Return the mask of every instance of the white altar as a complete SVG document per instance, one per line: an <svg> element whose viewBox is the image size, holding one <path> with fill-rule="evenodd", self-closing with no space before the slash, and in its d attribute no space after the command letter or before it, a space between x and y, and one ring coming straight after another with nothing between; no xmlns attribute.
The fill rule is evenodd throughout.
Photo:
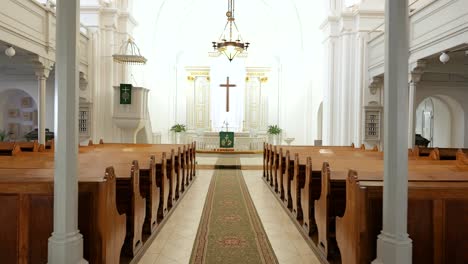
<svg viewBox="0 0 468 264"><path fill-rule="evenodd" d="M237 151L263 151L263 143L267 141L268 137L266 134L262 135L252 135L246 132L234 132L234 149ZM197 150L212 150L219 149L219 132L212 132L192 133L188 132L186 135L187 142L191 142L195 141L196 143Z"/></svg>

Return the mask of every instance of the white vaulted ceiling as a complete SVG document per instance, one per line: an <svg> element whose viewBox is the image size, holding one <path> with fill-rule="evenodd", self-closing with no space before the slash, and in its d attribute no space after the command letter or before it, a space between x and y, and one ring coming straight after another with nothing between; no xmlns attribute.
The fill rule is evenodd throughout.
<svg viewBox="0 0 468 264"><path fill-rule="evenodd" d="M216 41L221 33L226 22L227 0L165 0L147 2L143 6L141 1L135 1L134 11L140 26L136 28L135 36L145 51L149 52L149 56L158 61L167 60L179 63L183 60L187 62L198 62L207 60L207 54L211 50L211 41ZM322 9L309 1L299 0L295 1L275 0L271 1L259 0L236 0L235 5L235 12L236 22L245 41L251 42L248 63L269 63L274 58L283 60L303 55L304 49L309 43L311 29L317 30L319 23L313 23Z"/></svg>

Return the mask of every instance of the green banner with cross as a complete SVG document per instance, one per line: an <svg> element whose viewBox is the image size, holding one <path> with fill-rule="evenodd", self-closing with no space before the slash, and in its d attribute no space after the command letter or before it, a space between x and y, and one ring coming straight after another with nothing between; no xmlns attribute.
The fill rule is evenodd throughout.
<svg viewBox="0 0 468 264"><path fill-rule="evenodd" d="M132 94L132 84L120 84L120 104L131 104Z"/></svg>
<svg viewBox="0 0 468 264"><path fill-rule="evenodd" d="M220 148L233 148L234 146L234 132L219 132L220 140Z"/></svg>

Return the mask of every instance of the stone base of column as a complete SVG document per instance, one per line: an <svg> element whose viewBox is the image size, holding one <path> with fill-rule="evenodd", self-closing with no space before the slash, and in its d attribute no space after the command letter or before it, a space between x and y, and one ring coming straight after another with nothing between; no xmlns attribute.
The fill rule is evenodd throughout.
<svg viewBox="0 0 468 264"><path fill-rule="evenodd" d="M412 240L408 236L399 238L385 232L381 232L377 240L377 259L372 262L372 264L392 264L396 263L401 264L412 264Z"/></svg>
<svg viewBox="0 0 468 264"><path fill-rule="evenodd" d="M65 263L76 264L85 264L89 263L83 258L83 238L81 234L77 231L72 233L64 234L58 234L52 233L52 235L48 241L48 264L61 264Z"/></svg>

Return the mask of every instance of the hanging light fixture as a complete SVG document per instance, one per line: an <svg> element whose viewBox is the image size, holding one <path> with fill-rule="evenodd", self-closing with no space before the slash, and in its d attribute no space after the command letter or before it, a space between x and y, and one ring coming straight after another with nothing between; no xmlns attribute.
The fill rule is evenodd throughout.
<svg viewBox="0 0 468 264"><path fill-rule="evenodd" d="M442 52L442 53L439 58L440 61L444 64L445 64L450 60L450 56L445 52Z"/></svg>
<svg viewBox="0 0 468 264"><path fill-rule="evenodd" d="M147 60L144 56L142 56L138 47L131 37L122 45L120 50L121 54L116 54L112 55L114 61L120 63L124 64L137 65L142 65L146 64Z"/></svg>
<svg viewBox="0 0 468 264"><path fill-rule="evenodd" d="M14 55L15 57L16 51L12 46L10 46L6 49L5 50L5 55L9 57L10 58L12 58Z"/></svg>
<svg viewBox="0 0 468 264"><path fill-rule="evenodd" d="M211 42L214 50L224 54L231 62L236 55L240 54L247 50L250 44L249 42L244 42L239 31L235 22L234 11L234 0L228 0L228 10L226 13L227 18L227 22L223 31L220 36L218 42Z"/></svg>

